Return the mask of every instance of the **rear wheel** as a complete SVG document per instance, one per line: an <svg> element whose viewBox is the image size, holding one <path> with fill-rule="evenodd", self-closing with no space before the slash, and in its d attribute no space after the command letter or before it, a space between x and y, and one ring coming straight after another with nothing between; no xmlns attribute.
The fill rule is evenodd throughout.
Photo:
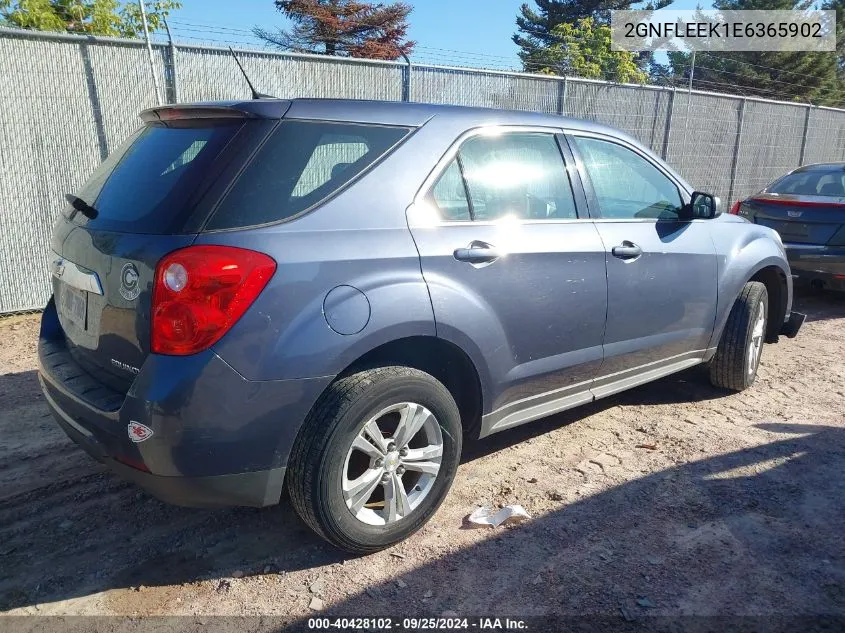
<svg viewBox="0 0 845 633"><path fill-rule="evenodd" d="M766 286L760 282L747 282L733 305L716 352L710 364L710 381L715 386L736 391L741 391L751 386L756 378L766 334L768 307L768 296Z"/></svg>
<svg viewBox="0 0 845 633"><path fill-rule="evenodd" d="M317 403L305 423L292 453L287 478L292 503L303 520L319 534L342 549L354 552L371 552L387 547L408 537L429 520L445 497L453 481L461 450L461 423L457 405L447 388L427 373L406 367L394 366L367 370L342 378L331 385Z"/></svg>

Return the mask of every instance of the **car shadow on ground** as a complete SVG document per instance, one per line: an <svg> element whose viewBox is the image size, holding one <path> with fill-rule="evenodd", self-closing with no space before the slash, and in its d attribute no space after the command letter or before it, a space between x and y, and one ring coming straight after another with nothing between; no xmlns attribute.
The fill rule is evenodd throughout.
<svg viewBox="0 0 845 633"><path fill-rule="evenodd" d="M841 292L815 289L807 286L799 286L794 289L793 309L807 314L807 322L841 318L845 317L845 292Z"/></svg>
<svg viewBox="0 0 845 633"><path fill-rule="evenodd" d="M395 613L399 599L402 613L439 613L443 610L526 613L545 611L635 613L652 608L683 611L771 608L840 613L845 609L845 541L831 525L841 525L845 512L845 434L841 429L810 425L769 429L794 434L772 443L665 470L622 485L516 527L494 530L479 544L400 574L405 590L392 581L330 609L337 613ZM323 542L299 521L285 499L279 508L202 511L168 506L110 475L65 438L48 417L39 395L35 372L0 376L0 395L15 389L14 401L3 398L0 433L11 438L0 461L0 574L0 610L86 595L116 588L164 585L230 577L237 569L249 574L307 569L349 558ZM690 371L602 401L470 444L464 459L469 461L569 423L596 411L628 402L642 404L671 402L718 394ZM39 440L27 446L14 429L37 420ZM651 577L670 576L672 592L658 595L649 590ZM736 596L754 596L752 604L736 603ZM740 468L753 470L733 477L729 471ZM12 482L21 493L8 494Z"/></svg>
<svg viewBox="0 0 845 633"><path fill-rule="evenodd" d="M845 518L845 429L811 424L762 424L759 428L779 434L777 441L660 471L582 500L521 525L487 530L489 537L475 545L403 572L394 578L331 607L325 615L391 615L456 613L463 615L602 614L630 620L653 615L845 615L845 541L839 532ZM759 630L772 630L771 622L762 621Z"/></svg>

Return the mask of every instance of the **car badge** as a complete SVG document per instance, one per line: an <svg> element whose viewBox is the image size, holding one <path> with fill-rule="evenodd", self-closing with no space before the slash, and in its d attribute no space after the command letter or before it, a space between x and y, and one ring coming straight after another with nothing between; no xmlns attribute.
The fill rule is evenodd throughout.
<svg viewBox="0 0 845 633"><path fill-rule="evenodd" d="M137 298L140 293L139 273L135 265L130 262L123 266L120 277L121 285L119 289L120 294L126 301L132 301Z"/></svg>

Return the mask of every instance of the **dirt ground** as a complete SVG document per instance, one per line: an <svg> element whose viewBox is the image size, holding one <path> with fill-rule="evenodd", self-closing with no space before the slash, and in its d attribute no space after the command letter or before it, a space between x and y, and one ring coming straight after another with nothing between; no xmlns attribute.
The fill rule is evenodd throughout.
<svg viewBox="0 0 845 633"><path fill-rule="evenodd" d="M713 389L697 369L469 445L451 494L433 520L417 535L390 550L361 558L346 557L317 538L296 518L286 501L276 508L207 511L170 507L112 476L68 440L49 415L38 388L35 356L38 316L16 317L0 321L0 611L16 614L212 614L309 616L319 607L328 614L501 614L719 615L845 614L845 296L804 294L795 306L810 315L800 337L765 347L758 383L745 393L730 395ZM463 518L483 504L522 504L534 518L527 523L499 528L469 529Z"/></svg>

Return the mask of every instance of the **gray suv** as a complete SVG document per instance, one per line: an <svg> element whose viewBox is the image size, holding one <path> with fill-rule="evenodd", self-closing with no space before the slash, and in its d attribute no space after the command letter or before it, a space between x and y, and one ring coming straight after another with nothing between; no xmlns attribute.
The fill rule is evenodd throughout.
<svg viewBox="0 0 845 633"><path fill-rule="evenodd" d="M409 536L434 514L454 478L464 437L478 438L600 398L698 364L707 364L715 386L740 391L754 383L763 343L797 333L804 316L791 311L792 281L783 246L774 230L719 212L716 198L696 192L649 150L616 130L587 122L532 113L397 103L261 99L250 101L159 107L142 113L143 127L100 166L59 217L52 236L53 295L44 312L39 345L40 379L46 400L66 434L110 468L168 502L196 506L277 504L285 484L298 514L322 536L349 551L375 551Z"/></svg>

